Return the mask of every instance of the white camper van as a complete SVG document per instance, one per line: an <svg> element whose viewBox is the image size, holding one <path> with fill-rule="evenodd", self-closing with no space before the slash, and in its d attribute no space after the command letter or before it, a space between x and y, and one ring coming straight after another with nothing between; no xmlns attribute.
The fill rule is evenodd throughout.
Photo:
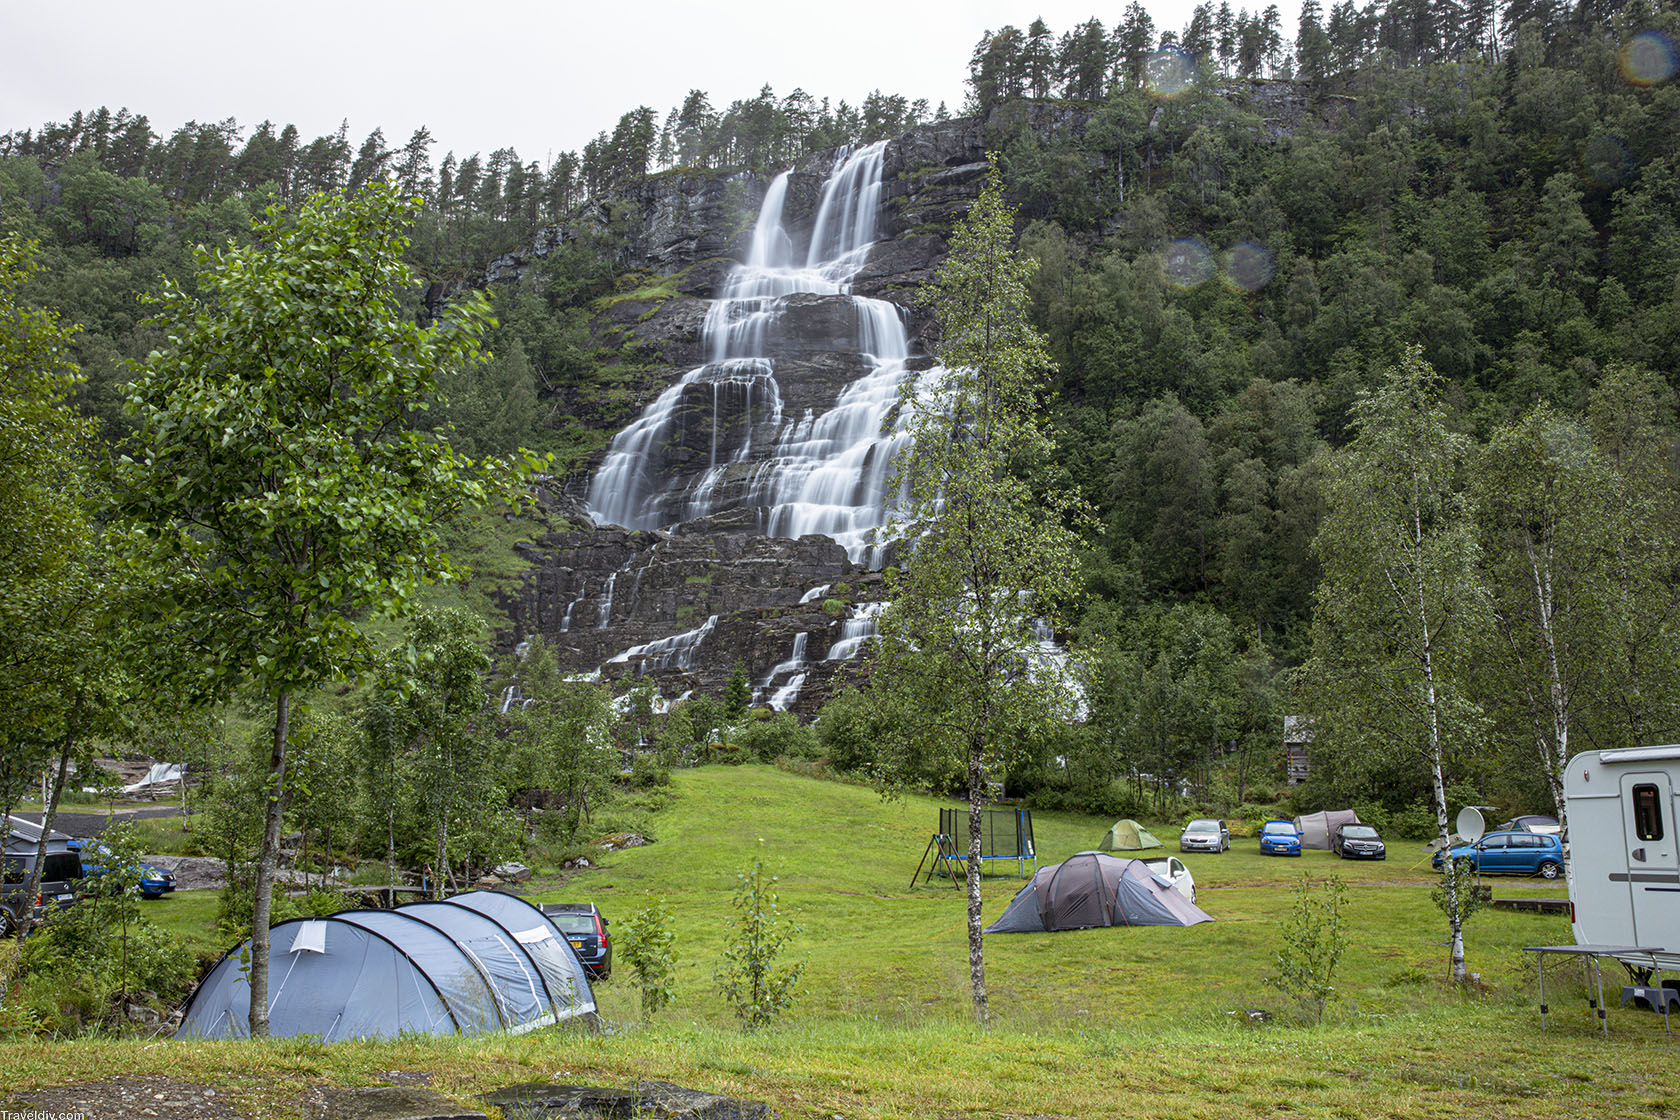
<svg viewBox="0 0 1680 1120"><path fill-rule="evenodd" d="M1570 869L1569 884L1573 931L1577 944L1660 949L1655 961L1664 969L1680 969L1680 845L1677 841L1677 793L1680 789L1680 744L1584 752L1571 759L1565 778Z"/></svg>

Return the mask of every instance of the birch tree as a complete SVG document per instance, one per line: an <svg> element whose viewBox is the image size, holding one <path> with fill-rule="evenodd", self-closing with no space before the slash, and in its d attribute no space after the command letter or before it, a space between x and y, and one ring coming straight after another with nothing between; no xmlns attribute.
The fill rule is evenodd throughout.
<svg viewBox="0 0 1680 1120"><path fill-rule="evenodd" d="M1404 752L1428 772L1442 847L1451 833L1444 775L1450 758L1468 748L1477 735L1481 716L1461 683L1485 613L1484 594L1476 575L1478 549L1470 501L1459 484L1470 446L1467 438L1449 431L1440 397L1440 380L1414 346L1377 389L1361 396L1354 408L1352 441L1328 455L1323 478L1327 510L1313 545L1323 567L1313 626L1313 654L1305 672L1316 736L1357 742L1373 752ZM1465 909L1453 878L1445 879L1453 978L1462 983L1466 975L1462 928Z"/></svg>
<svg viewBox="0 0 1680 1120"><path fill-rule="evenodd" d="M1581 694L1609 652L1603 645L1612 585L1613 478L1585 428L1540 404L1524 417L1497 430L1479 456L1473 489L1482 526L1482 557L1491 610L1488 707L1505 708L1533 746L1567 841L1568 820L1562 782Z"/></svg>
<svg viewBox="0 0 1680 1120"><path fill-rule="evenodd" d="M890 786L930 772L950 776L964 790L968 804L967 915L971 991L976 1018L988 1021L980 895L983 811L992 781L1002 776L1008 761L1043 726L1071 715L1076 705L1067 673L1032 670L1040 649L1034 621L1073 599L1077 585L1076 536L1068 526L1079 508L1068 492L1034 494L1015 468L1049 458L1052 446L1038 415L1035 395L1053 367L1044 344L1028 321L1027 280L1033 268L1011 246L1013 213L1004 203L996 161L981 195L952 236L951 251L926 294L940 327L940 370L905 391L914 445L899 473L909 495L893 531L907 552L903 569L888 574L891 607L883 613L869 688L891 731L882 776Z"/></svg>

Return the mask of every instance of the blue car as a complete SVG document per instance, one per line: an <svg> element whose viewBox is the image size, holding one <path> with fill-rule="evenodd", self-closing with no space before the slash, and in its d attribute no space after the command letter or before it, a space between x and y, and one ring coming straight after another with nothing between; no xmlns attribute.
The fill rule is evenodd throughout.
<svg viewBox="0 0 1680 1120"><path fill-rule="evenodd" d="M1301 836L1291 820L1268 820L1262 826L1259 833L1259 842L1261 854L1271 855L1300 856L1302 852Z"/></svg>
<svg viewBox="0 0 1680 1120"><path fill-rule="evenodd" d="M1563 870L1563 854L1560 836L1522 831L1499 831L1489 833L1477 842L1456 845L1451 848L1452 859L1468 861L1472 868L1482 873L1537 875L1545 879L1556 879ZM1439 870L1444 858L1439 851L1432 857L1432 865Z"/></svg>
<svg viewBox="0 0 1680 1120"><path fill-rule="evenodd" d="M141 864L138 887L141 898L155 900L176 889L175 873L149 864ZM103 873L103 860L110 856L110 848L93 838L77 838L69 841L67 846L81 855L85 878L94 878Z"/></svg>

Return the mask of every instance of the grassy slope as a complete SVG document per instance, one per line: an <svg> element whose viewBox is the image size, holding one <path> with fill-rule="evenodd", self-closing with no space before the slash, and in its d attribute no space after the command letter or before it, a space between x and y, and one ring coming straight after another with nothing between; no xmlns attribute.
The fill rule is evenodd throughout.
<svg viewBox="0 0 1680 1120"><path fill-rule="evenodd" d="M679 953L678 1004L652 1024L640 1024L627 974L597 989L604 1013L626 1029L595 1039L568 1034L350 1045L88 1042L7 1046L0 1064L0 1091L126 1071L168 1073L221 1086L254 1111L287 1115L302 1081L375 1084L382 1069L430 1069L439 1087L462 1095L514 1081L545 1078L610 1083L653 1077L770 1101L788 1116L1208 1116L1418 1117L1651 1116L1671 1114L1677 1103L1660 1019L1631 1011L1611 1015L1612 1043L1600 1042L1576 996L1552 993L1554 1030L1539 1034L1532 966L1519 947L1570 939L1561 917L1487 911L1469 926L1470 961L1485 985L1468 998L1441 987L1444 924L1430 902L1426 866L1409 847L1382 864L1348 865L1317 851L1298 859L1262 859L1245 840L1231 854L1186 856L1216 924L988 938L988 964L996 1026L985 1034L968 1022L962 895L951 886L906 886L937 817L930 799L883 802L868 789L814 781L765 768L710 768L679 774L670 807L653 818L655 845L614 854L544 898L593 898L618 918L658 898L675 911ZM803 927L796 949L809 957L802 998L784 1024L754 1036L740 1033L711 983L737 871L757 852L781 879L782 906ZM1298 1027L1281 999L1261 984L1295 875L1339 873L1350 883L1350 950L1340 975L1344 996L1323 1028ZM1068 814L1035 816L1041 859L1048 863L1091 845L1108 822ZM987 921L1000 912L1020 883L1002 878L985 883ZM1264 1026L1228 1012L1267 1007L1277 1016ZM1539 893L1529 881L1496 882L1495 893Z"/></svg>

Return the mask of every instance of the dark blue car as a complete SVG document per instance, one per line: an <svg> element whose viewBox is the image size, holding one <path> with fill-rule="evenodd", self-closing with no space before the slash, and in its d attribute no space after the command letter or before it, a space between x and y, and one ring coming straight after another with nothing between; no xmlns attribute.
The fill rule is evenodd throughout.
<svg viewBox="0 0 1680 1120"><path fill-rule="evenodd" d="M1546 879L1555 879L1562 873L1563 853L1559 836L1522 831L1500 831L1487 834L1478 842L1455 845L1451 850L1452 858L1467 861L1472 868L1482 873L1537 875ZM1438 851L1431 860L1436 869L1442 867L1443 855Z"/></svg>
<svg viewBox="0 0 1680 1120"><path fill-rule="evenodd" d="M146 863L141 865L138 886L140 896L145 899L157 899L177 888L174 872ZM87 878L93 878L102 874L104 861L110 857L110 849L98 840L90 838L77 838L69 841L67 846L81 854L84 873Z"/></svg>
<svg viewBox="0 0 1680 1120"><path fill-rule="evenodd" d="M1301 835L1291 820L1268 820L1262 826L1258 835L1261 854L1274 855L1300 856L1302 852Z"/></svg>

